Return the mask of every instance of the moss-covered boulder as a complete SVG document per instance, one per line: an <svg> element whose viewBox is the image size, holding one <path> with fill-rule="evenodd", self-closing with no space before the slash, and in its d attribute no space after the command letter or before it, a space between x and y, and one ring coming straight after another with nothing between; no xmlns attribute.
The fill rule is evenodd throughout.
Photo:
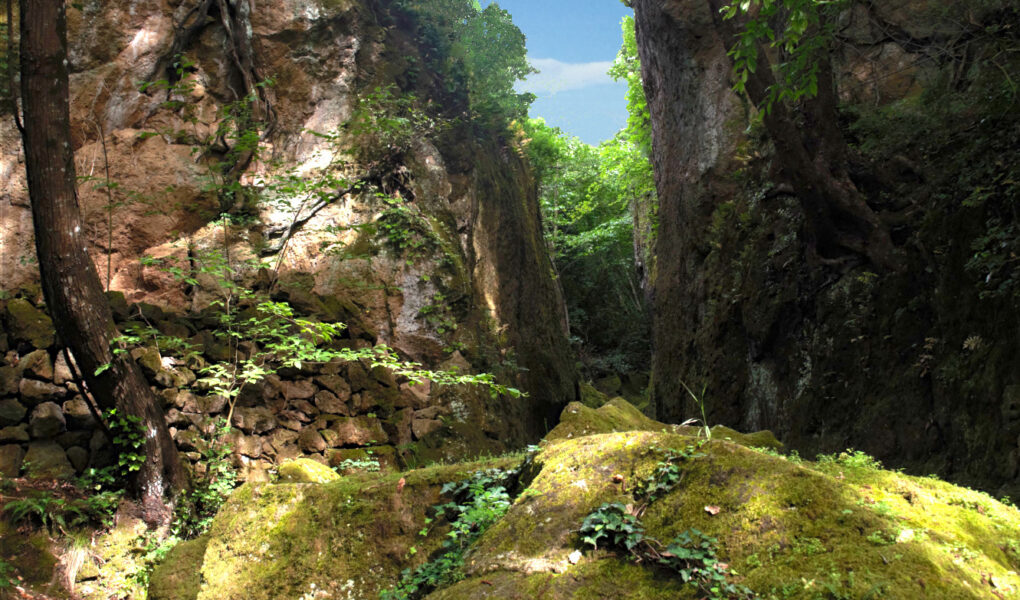
<svg viewBox="0 0 1020 600"><path fill-rule="evenodd" d="M14 340L29 342L34 348L43 349L50 347L54 343L55 331L51 318L44 312L38 309L25 299L21 298L16 298L7 302L5 319L7 330Z"/></svg>
<svg viewBox="0 0 1020 600"><path fill-rule="evenodd" d="M194 600L198 595L201 585L201 568L208 543L208 536L201 537L178 544L168 554L164 561L152 570L147 596L147 600Z"/></svg>
<svg viewBox="0 0 1020 600"><path fill-rule="evenodd" d="M564 439L548 444L535 459L537 475L503 519L486 532L469 557L466 580L428 596L432 600L514 597L554 599L583 598L698 598L703 596L673 573L637 563L620 553L585 550L577 532L586 516L607 501L638 507L647 503L641 518L646 534L666 543L687 530L697 529L717 539L716 551L729 568L731 580L750 588L762 598L806 599L845 598L955 599L1020 597L1020 512L987 496L933 479L912 477L884 470L862 454L846 453L814 463L784 457L771 451L752 449L715 435L680 464L684 475L674 490L651 503L633 493L661 462L667 449L681 450L698 443L693 437L671 433L639 431Z"/></svg>
<svg viewBox="0 0 1020 600"><path fill-rule="evenodd" d="M204 550L197 544L172 552L154 574L148 597L161 600L271 600L310 597L349 598L377 598L381 589L388 588L397 580L402 569L422 562L441 545L446 529L432 525L432 534L424 538L418 533L429 525L425 518L435 516L427 509L441 502L440 491L444 483L461 480L479 469L513 467L520 458L500 458L483 462L431 467L408 472L357 473L322 484L249 483L236 490L213 521Z"/></svg>
<svg viewBox="0 0 1020 600"><path fill-rule="evenodd" d="M326 483L340 479L339 475L330 467L310 459L300 458L285 463L279 467L278 474L281 483Z"/></svg>
<svg viewBox="0 0 1020 600"><path fill-rule="evenodd" d="M624 551L585 548L578 533L585 518L604 503L618 502L639 515L646 535L667 544L690 529L706 533L731 582L747 587L761 598L804 600L843 598L949 599L1020 598L1020 512L988 496L931 478L919 478L884 470L868 456L850 451L810 462L777 453L775 438L767 432L745 435L717 426L709 439L697 428L668 426L651 421L620 400L594 411L577 403L567 410L562 436L553 436L526 463L516 497L506 515L483 534L466 555L461 580L426 596L431 600L463 600L488 598L569 599L603 598L695 600L704 594L671 570L637 562ZM517 457L395 473L356 473L321 484L247 484L235 492L216 518L205 542L176 550L154 576L150 597L171 600L243 599L263 600L308 597L374 598L397 582L401 571L435 557L447 530L428 508L450 499L440 495L442 485L484 468L515 466ZM653 501L641 493L667 464L675 465L673 484L660 489ZM582 436L586 429L630 429Z"/></svg>
<svg viewBox="0 0 1020 600"><path fill-rule="evenodd" d="M675 431L675 426L658 422L646 416L624 399L617 397L595 409L578 402L572 402L562 411L559 424L544 437L548 441L575 438L594 434L627 431Z"/></svg>
<svg viewBox="0 0 1020 600"><path fill-rule="evenodd" d="M653 420L623 398L616 397L595 408L578 402L570 403L561 414L560 423L546 435L545 440L550 441L574 438L593 434L632 431L648 431L680 433L690 435L704 435L703 429L687 426L670 425ZM734 442L745 446L778 449L784 447L771 432L766 431L744 434L723 426L711 427L711 436Z"/></svg>

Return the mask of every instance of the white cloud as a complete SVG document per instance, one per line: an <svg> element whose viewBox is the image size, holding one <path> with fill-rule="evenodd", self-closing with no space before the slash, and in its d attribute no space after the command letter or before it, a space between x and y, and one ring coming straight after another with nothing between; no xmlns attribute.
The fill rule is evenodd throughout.
<svg viewBox="0 0 1020 600"><path fill-rule="evenodd" d="M532 75L517 86L521 91L528 91L539 95L546 94L552 94L568 90L580 89L601 84L613 83L612 78L606 73L612 65L612 61L604 61L581 63L565 63L555 59L539 58L530 58L530 63L541 72Z"/></svg>

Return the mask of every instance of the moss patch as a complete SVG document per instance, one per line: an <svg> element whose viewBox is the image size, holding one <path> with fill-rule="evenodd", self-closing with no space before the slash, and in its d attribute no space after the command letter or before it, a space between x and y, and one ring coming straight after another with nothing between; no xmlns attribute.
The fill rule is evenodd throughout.
<svg viewBox="0 0 1020 600"><path fill-rule="evenodd" d="M299 598L311 593L319 597L344 598L375 598L381 589L391 587L402 569L421 563L441 544L446 529L433 523L429 536L418 535L425 526L428 508L440 502L440 489L444 483L462 479L477 469L514 467L521 459L513 457L474 463L439 466L403 473L357 473L323 484L249 483L236 490L215 519L200 557L198 546L173 552L154 574L150 594L164 593L175 580L198 586L196 595L166 595L149 597L210 600Z"/></svg>
<svg viewBox="0 0 1020 600"><path fill-rule="evenodd" d="M595 410L579 402L573 402L567 405L561 415L559 424L545 436L546 441L574 438L593 434L626 431L673 431L674 427L650 419L622 398L614 398Z"/></svg>
<svg viewBox="0 0 1020 600"><path fill-rule="evenodd" d="M201 568L208 543L208 536L202 536L198 538L180 543L171 550L162 564L156 566L150 578L147 600L196 600L201 586Z"/></svg>
<svg viewBox="0 0 1020 600"><path fill-rule="evenodd" d="M310 459L300 458L282 464L279 468L279 478L281 483L328 483L340 479L339 475L329 467Z"/></svg>

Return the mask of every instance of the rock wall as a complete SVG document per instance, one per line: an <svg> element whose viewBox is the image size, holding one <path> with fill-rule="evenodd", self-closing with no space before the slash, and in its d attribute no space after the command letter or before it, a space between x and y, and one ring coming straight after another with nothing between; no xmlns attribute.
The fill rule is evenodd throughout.
<svg viewBox="0 0 1020 600"><path fill-rule="evenodd" d="M1016 297L988 290L1000 273L976 274L970 267L989 228L992 204L972 210L965 200L984 184L1017 172L1015 154L1005 149L1017 141L1016 110L979 111L973 90L1006 88L1000 71L1016 73L1016 61L994 65L991 30L1016 21L1016 12L1003 3L861 2L839 17L835 63L855 182L889 226L908 267L901 273L884 272L856 259L837 265L814 261L807 250L801 207L772 168L773 147L760 127L750 126L752 109L730 90L730 65L705 2L692 0L634 2L645 86L651 112L660 215L654 299L654 399L659 417L672 421L701 415L681 382L704 396L709 420L742 430L771 429L788 445L807 454L857 447L896 465L1015 495L1020 483L1020 459ZM939 96L960 95L935 127L927 117L938 112ZM875 150L881 143L897 149L886 154Z"/></svg>
<svg viewBox="0 0 1020 600"><path fill-rule="evenodd" d="M210 393L197 379L198 366L223 359L224 343L203 329L214 312L185 316L174 315L148 303L127 305L122 294L110 294L121 328L150 322L163 332L189 336L200 352L186 364L176 363L153 346L137 348L132 352L162 402L168 426L185 459L201 469L202 452L212 444L217 423L229 416L232 428L226 439L242 479L264 480L281 462L304 456L332 466L342 466L345 461L376 460L382 468L414 466L438 458L504 450L506 441L486 438L482 429L472 433L457 423L465 403L449 403L430 395L432 385L410 385L407 380L366 362L333 362L280 370L260 383L243 389L232 411L226 398ZM71 478L90 467L101 468L116 462L116 451L81 391L62 350L55 344L52 324L45 312L20 296L0 304L7 334L0 342L4 354L0 366L0 477ZM341 343L354 347L364 338L347 339Z"/></svg>
<svg viewBox="0 0 1020 600"><path fill-rule="evenodd" d="M193 21L198 3L148 0L116 5L88 2L69 6L72 117L82 209L101 279L124 296L123 320L138 316L128 305L150 307L195 336L210 326L201 316L223 292L222 282L202 268L205 255L226 256L233 282L288 302L301 314L345 323L352 346L385 344L430 367L491 372L529 394L522 399L490 398L487 392L448 390L410 393L355 366L305 373L245 408L274 414L256 427L240 426L245 435L273 433L292 449L311 421L323 432L338 418L356 419L370 413L379 421L364 426L366 439L404 445L427 436L441 415L450 417L427 453L454 455L537 439L575 395L575 373L565 333L563 304L542 240L534 185L513 142L493 133L481 135L461 117L467 100L448 91L429 63L411 17L387 1L280 0L268 3L228 2L229 20L213 10L205 20ZM25 191L20 139L6 118L0 126L0 279L9 312L39 302L30 210ZM260 151L237 178L237 190L226 194L215 161L237 154L238 141L219 133L244 117L228 116L255 78L274 83L258 89L262 114ZM30 340L16 329L23 320L12 314L5 320L7 381L63 386L52 398L70 402L75 390L23 367L24 357L43 349L52 363L59 355L52 340ZM168 400L173 425L182 431L200 428L187 414L219 414L184 400ZM323 203L314 191L278 191L291 174L310 182L335 177ZM387 112L384 116L409 119L390 129L361 130L351 119ZM29 420L38 405L18 390L3 388L3 402L21 404ZM384 392L389 406L382 412L354 387ZM304 444L319 454L332 444L309 433ZM250 47L253 61L238 61L238 47ZM387 418L399 421L400 434L382 427ZM246 457L257 462L268 456L253 448ZM246 35L228 36L224 20ZM216 220L222 212L233 215L229 227ZM139 260L142 256L163 260L163 267ZM280 417L294 409L309 419Z"/></svg>

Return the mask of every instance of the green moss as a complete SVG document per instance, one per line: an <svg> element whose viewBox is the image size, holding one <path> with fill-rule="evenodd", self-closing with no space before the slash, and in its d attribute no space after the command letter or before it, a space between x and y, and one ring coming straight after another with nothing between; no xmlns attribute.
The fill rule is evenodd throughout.
<svg viewBox="0 0 1020 600"><path fill-rule="evenodd" d="M585 406L593 409L597 409L609 402L609 397L601 392L593 386L585 382L579 383L580 395L580 402Z"/></svg>
<svg viewBox="0 0 1020 600"><path fill-rule="evenodd" d="M292 484L246 484L233 493L212 524L201 570L202 586L197 599L208 600L300 598L314 589L333 598L372 598L395 581L401 569L423 562L441 543L446 531L433 525L429 536L418 535L426 525L426 510L440 501L440 489L445 482L462 479L475 470L516 464L520 458L503 458L485 462L440 466L403 473L355 473L322 485Z"/></svg>
<svg viewBox="0 0 1020 600"><path fill-rule="evenodd" d="M208 541L207 535L180 543L172 549L162 563L156 566L152 573L148 590L147 600L195 600L198 596L201 584L201 570Z"/></svg>
<svg viewBox="0 0 1020 600"><path fill-rule="evenodd" d="M545 436L546 441L574 438L586 435L623 431L672 431L674 427L650 419L622 398L614 398L596 410L578 402L571 402L561 414L560 423Z"/></svg>
<svg viewBox="0 0 1020 600"><path fill-rule="evenodd" d="M695 596L693 589L685 588L677 579L629 561L611 557L607 557L597 560L586 560L563 573L543 572L530 574L510 571L500 571L467 580L428 596L429 600L452 600L463 598L540 598L551 600L593 600L626 598L636 600L693 600Z"/></svg>
<svg viewBox="0 0 1020 600"><path fill-rule="evenodd" d="M767 598L978 598L1015 597L1020 591L1013 546L1020 537L1020 512L987 496L932 479L917 478L858 464L793 462L777 455L756 452L725 439L718 429L701 450L706 456L688 461L680 487L647 507L642 520L648 534L664 542L693 527L719 539L719 556L731 565L736 580ZM490 529L477 544L469 570L470 579L436 598L482 598L492 587L479 582L484 579L499 587L504 576L525 589L540 571L547 582L533 598L585 597L588 577L584 561L600 555L588 554L579 565L571 565L567 555L580 547L575 531L585 516L604 501L641 505L632 495L633 483L650 474L666 448L681 448L694 441L693 437L667 433L625 432L562 440L547 445L535 460L539 472L502 521ZM590 597L652 598L662 584L660 573L646 583L632 582L625 593L605 592L622 573L591 588ZM613 482L613 475L623 475L624 486ZM569 582L566 593L553 582ZM721 509L714 515L705 509L709 505Z"/></svg>
<svg viewBox="0 0 1020 600"><path fill-rule="evenodd" d="M282 483L326 483L340 479L339 475L329 467L310 459L301 458L286 462L279 467L279 478Z"/></svg>

